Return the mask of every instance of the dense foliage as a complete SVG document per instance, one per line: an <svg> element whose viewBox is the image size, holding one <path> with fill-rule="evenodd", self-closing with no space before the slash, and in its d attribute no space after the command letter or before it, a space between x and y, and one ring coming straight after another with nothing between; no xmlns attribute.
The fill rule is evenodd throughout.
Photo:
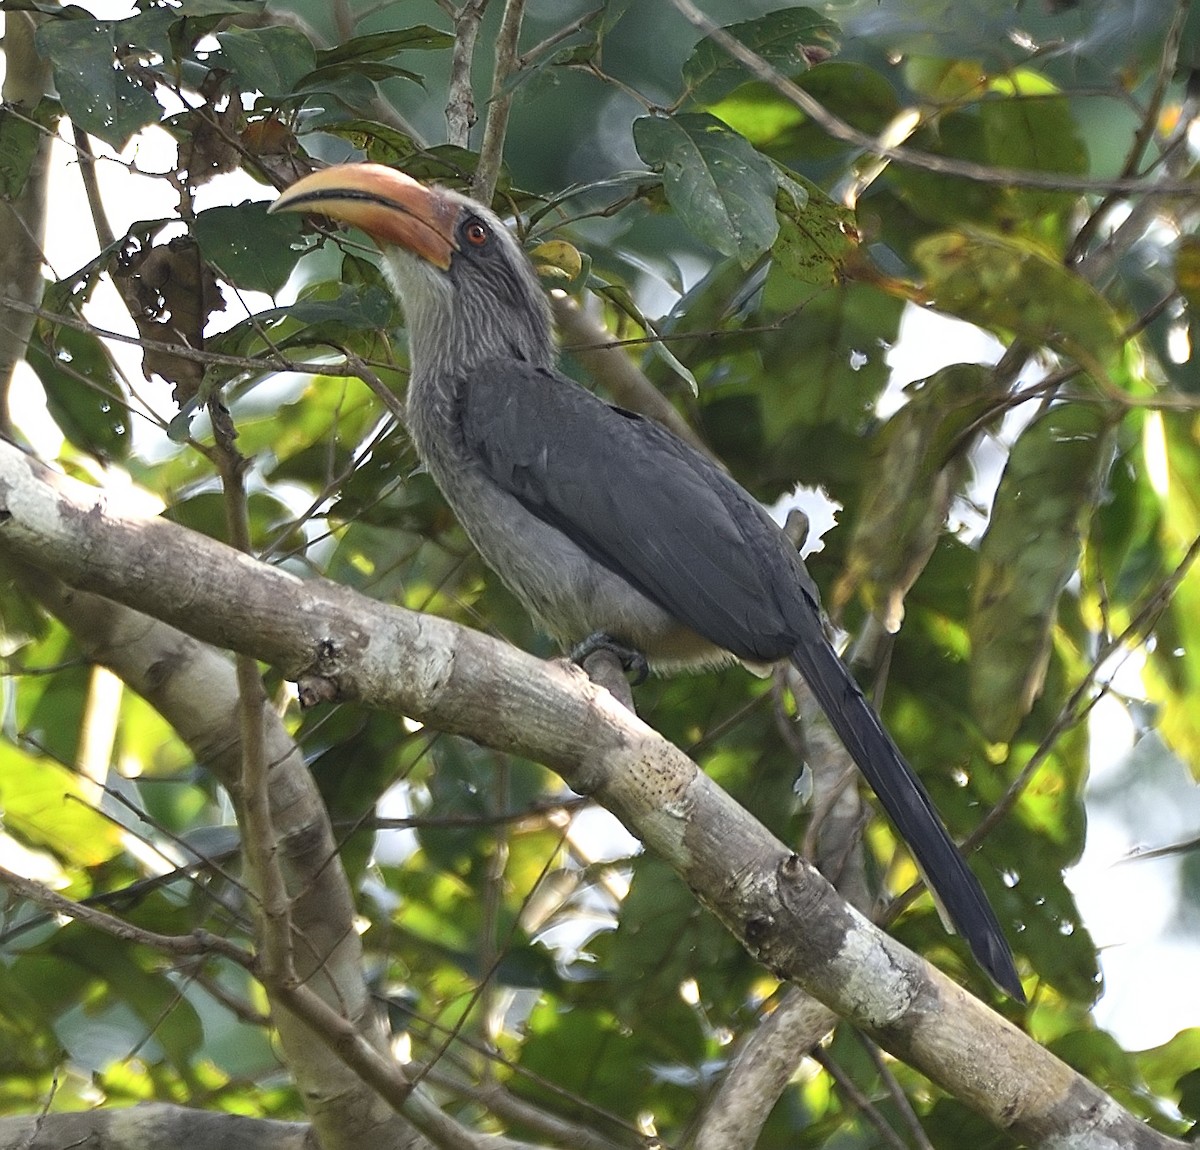
<svg viewBox="0 0 1200 1150"><path fill-rule="evenodd" d="M4 3L38 14L33 53L52 70L55 96L0 110L0 201L20 200L53 132L79 151L55 153L50 179L69 182L113 163L136 169L146 132L167 132L178 158L165 180L176 200L168 219L109 204L118 232L49 271L4 430L19 435L35 375L61 438L56 464L93 482L125 472L181 525L229 539L211 412L226 406L245 462L251 550L273 563L476 627L549 657L555 651L477 558L364 375L405 390L403 320L363 239L264 211L274 192L319 163L364 157L470 189L490 107L513 102L492 204L515 219L544 279L600 320L745 486L770 505L802 485L822 488L843 510L810 566L891 729L959 838L983 826L976 868L1015 946L1031 1005L996 1007L1160 1130L1182 1132L1200 1111L1195 1031L1151 1052L1125 1051L1089 1017L1100 990L1096 950L1062 875L1084 849L1089 709L1120 660L1132 655L1148 702L1129 703L1142 755L1200 765L1200 458L1193 328L1200 290L1194 211L1179 191L1192 179L1200 21L1182 4L861 1L810 8L712 4L739 41L820 107L814 110L698 32L671 3L543 3L525 13L517 67L491 84L500 0L481 23L472 78L480 124L472 134L460 74L467 23L455 5L182 0L103 20L75 5ZM325 799L358 902L368 984L394 1035L420 1061L443 1052L447 1080L498 1080L513 1096L634 1145L640 1128L680 1146L733 1051L779 988L659 860L632 847L544 768L362 707L289 705L286 717ZM91 668L71 635L18 579L0 597L4 652L0 862L153 931L252 937L231 804L162 715ZM260 991L243 970L215 961L187 966L12 899L0 918L0 1110L23 1112L155 1099L299 1120L305 1109L274 1048ZM788 843L811 832L790 698L738 667L639 687L638 711ZM952 1098L839 1029L817 1063L806 1062L767 1120L759 1146L879 1146L874 1119L906 1125L888 1084L898 1081L933 1146L1009 1144ZM965 319L999 340L988 359L924 347L936 367L897 395L890 358L916 308ZM996 996L922 895L889 929L983 997ZM147 380L126 378L109 337L81 322L109 283L131 315ZM901 893L918 877L887 824L874 819L862 837L871 888ZM434 1077L465 1122L488 1126L484 1105ZM564 368L590 383L582 355L564 334ZM268 693L285 701L288 688L268 669ZM1194 881L1179 912L1196 921Z"/></svg>

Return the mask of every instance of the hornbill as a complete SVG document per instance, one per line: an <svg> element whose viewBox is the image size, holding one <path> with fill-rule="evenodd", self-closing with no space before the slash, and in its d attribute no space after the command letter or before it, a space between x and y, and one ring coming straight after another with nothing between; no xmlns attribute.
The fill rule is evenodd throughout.
<svg viewBox="0 0 1200 1150"><path fill-rule="evenodd" d="M664 670L738 659L756 665L789 658L802 674L830 721L910 848L933 891L985 971L1008 995L1024 1001L1010 949L980 885L961 857L922 785L824 635L817 589L793 546L757 501L704 455L655 422L604 402L556 370L550 310L535 273L514 236L489 209L449 189L428 187L385 165L339 164L303 178L277 198L270 210L318 213L360 227L381 248L383 267L405 310L412 365L407 400L408 429L420 456L480 553L549 634L563 644L610 645Z"/></svg>

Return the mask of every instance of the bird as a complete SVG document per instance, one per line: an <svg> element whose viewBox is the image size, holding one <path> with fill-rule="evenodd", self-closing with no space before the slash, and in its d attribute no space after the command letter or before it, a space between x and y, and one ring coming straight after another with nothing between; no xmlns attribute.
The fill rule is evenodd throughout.
<svg viewBox="0 0 1200 1150"><path fill-rule="evenodd" d="M551 310L536 273L516 237L491 209L452 189L423 183L392 166L364 162L331 165L301 178L271 203L269 211L307 212L357 227L379 247L382 267L405 312L411 370L406 401L407 428L418 454L479 553L548 634L576 655L607 645L633 664L668 673L737 659L753 666L791 660L908 846L936 899L992 982L1019 1003L1025 998L1009 944L979 881L964 860L930 798L825 634L817 588L794 546L758 502L709 457L655 421L603 401L557 369Z"/></svg>

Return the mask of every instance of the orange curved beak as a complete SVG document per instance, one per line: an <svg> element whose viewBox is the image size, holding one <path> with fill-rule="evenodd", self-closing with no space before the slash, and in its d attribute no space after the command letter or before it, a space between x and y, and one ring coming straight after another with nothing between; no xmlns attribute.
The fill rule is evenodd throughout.
<svg viewBox="0 0 1200 1150"><path fill-rule="evenodd" d="M457 245L453 235L459 209L450 200L396 169L375 163L338 164L304 177L285 190L270 206L267 212L292 211L316 213L358 227L379 244L398 245L442 269L448 269Z"/></svg>

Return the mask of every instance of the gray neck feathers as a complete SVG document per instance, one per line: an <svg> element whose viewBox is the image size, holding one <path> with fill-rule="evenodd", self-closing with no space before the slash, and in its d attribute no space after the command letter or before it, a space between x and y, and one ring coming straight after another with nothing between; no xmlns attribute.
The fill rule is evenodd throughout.
<svg viewBox="0 0 1200 1150"><path fill-rule="evenodd" d="M505 259L485 269L456 255L456 264L448 273L401 249L387 249L383 265L404 309L409 342L411 370L407 401L409 430L423 459L440 483L446 469L456 465L455 399L458 382L485 361L497 358L521 359L538 368L552 368L556 358L549 305L533 271L514 239L496 220L497 239L505 245Z"/></svg>

